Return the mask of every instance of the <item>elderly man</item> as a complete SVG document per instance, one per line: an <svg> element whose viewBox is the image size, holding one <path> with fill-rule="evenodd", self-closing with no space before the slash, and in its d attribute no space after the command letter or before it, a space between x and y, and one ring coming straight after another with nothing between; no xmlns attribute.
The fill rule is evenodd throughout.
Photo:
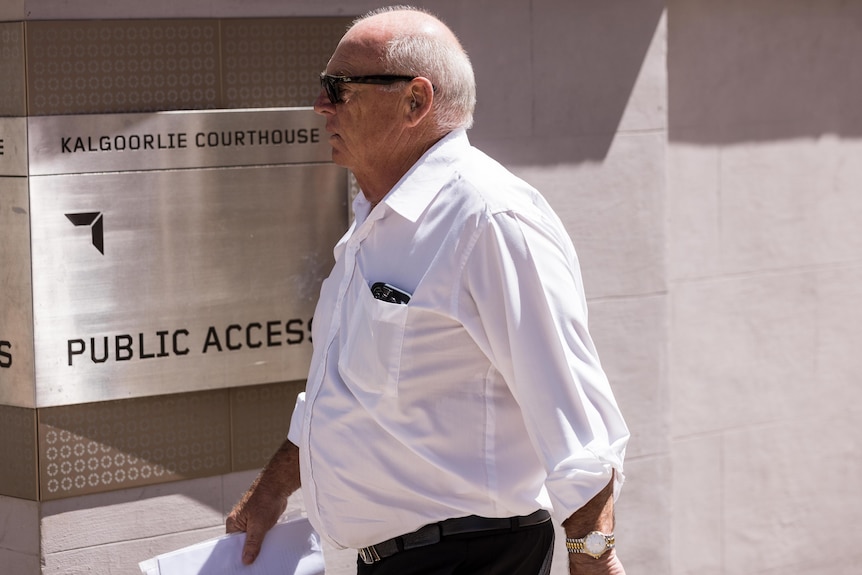
<svg viewBox="0 0 862 575"><path fill-rule="evenodd" d="M227 518L227 531L247 531L243 562L253 562L265 534L285 509L287 497L301 486L308 516L318 532L336 547L357 549L359 575L462 574L530 575L550 572L555 520L566 528L571 573L624 573L613 548L613 503L623 481L623 457L629 434L587 331L587 310L575 252L561 222L538 192L470 145L465 130L471 125L476 90L470 61L452 32L432 15L406 6L378 10L358 20L343 37L322 75L315 111L325 117L334 162L351 169L362 191L354 201L355 222L335 248L335 267L323 284L314 320L314 354L305 392L298 398L287 440Z"/></svg>

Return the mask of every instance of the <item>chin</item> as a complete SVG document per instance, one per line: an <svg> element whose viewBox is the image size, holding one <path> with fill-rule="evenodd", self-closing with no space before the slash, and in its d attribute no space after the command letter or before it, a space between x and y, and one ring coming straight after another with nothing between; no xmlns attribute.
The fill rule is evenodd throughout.
<svg viewBox="0 0 862 575"><path fill-rule="evenodd" d="M350 169L350 164L344 154L340 152L335 148L332 149L331 158L334 164Z"/></svg>
<svg viewBox="0 0 862 575"><path fill-rule="evenodd" d="M332 159L333 163L337 165L342 167L349 168L350 166L344 161L335 153L332 154Z"/></svg>

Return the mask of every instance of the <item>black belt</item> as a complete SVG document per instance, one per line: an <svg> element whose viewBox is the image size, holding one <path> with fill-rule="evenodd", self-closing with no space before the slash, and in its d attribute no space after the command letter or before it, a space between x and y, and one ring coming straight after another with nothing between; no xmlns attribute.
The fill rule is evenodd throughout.
<svg viewBox="0 0 862 575"><path fill-rule="evenodd" d="M454 535L499 530L516 530L541 524L550 520L550 513L545 510L539 510L529 515L504 518L486 518L473 515L465 517L449 519L425 526L416 531L381 542L358 550L359 556L365 564L372 564L401 551L436 544L444 537Z"/></svg>

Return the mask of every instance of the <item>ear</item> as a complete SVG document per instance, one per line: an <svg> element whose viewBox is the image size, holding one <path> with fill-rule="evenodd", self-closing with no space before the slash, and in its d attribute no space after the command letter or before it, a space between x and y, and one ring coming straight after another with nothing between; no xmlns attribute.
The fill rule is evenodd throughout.
<svg viewBox="0 0 862 575"><path fill-rule="evenodd" d="M421 77L417 77L411 81L405 102L406 106L406 114L407 122L409 127L414 127L421 123L424 118L430 113L432 107L434 95L434 89L432 83L427 78Z"/></svg>

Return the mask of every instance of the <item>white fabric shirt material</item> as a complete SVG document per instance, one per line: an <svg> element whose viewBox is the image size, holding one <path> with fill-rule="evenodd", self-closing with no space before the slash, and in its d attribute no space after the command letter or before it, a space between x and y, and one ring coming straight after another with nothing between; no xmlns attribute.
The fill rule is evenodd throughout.
<svg viewBox="0 0 862 575"><path fill-rule="evenodd" d="M443 519L471 515L502 517L528 514L539 508L549 509L559 524L606 485L616 469L615 494L623 482L623 457L629 435L587 329L587 309L576 253L561 222L538 192L470 145L464 130L450 134L428 151L374 210L360 193L354 203L355 221L336 246L333 272L323 283L313 323L314 352L306 390L297 401L288 438L300 447L303 496L310 521L336 547L362 548ZM369 286L381 280L413 295L407 306L374 299Z"/></svg>

